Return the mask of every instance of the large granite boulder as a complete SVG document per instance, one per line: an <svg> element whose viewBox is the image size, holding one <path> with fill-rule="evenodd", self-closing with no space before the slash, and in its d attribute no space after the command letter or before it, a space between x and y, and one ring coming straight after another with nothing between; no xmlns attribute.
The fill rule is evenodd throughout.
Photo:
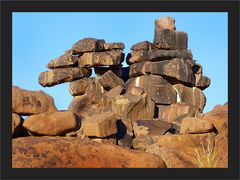
<svg viewBox="0 0 240 180"><path fill-rule="evenodd" d="M18 86L13 86L12 89L12 112L24 116L37 114L49 112L56 112L57 110L54 104L54 102L53 98L49 95L42 91L31 91L19 88Z"/></svg>
<svg viewBox="0 0 240 180"><path fill-rule="evenodd" d="M29 137L25 138L17 138L12 141L12 167L15 168L166 168L165 162L158 156L153 154L141 152L124 148L114 145L108 145L73 137L74 138L66 137Z"/></svg>
<svg viewBox="0 0 240 180"><path fill-rule="evenodd" d="M23 126L28 130L31 135L38 136L51 136L64 135L68 132L70 132L76 130L80 128L80 119L74 114L70 112L55 112L53 113L45 113L37 115L34 115L30 116L24 120Z"/></svg>
<svg viewBox="0 0 240 180"><path fill-rule="evenodd" d="M71 67L67 68L61 68L50 70L40 73L39 79L38 80L40 85L41 85L44 87L50 87L59 84L67 82L71 82L78 79L91 76L92 71L90 69L75 67Z"/></svg>
<svg viewBox="0 0 240 180"><path fill-rule="evenodd" d="M129 79L126 84L128 89L132 87L130 86L135 86L143 89L145 93L149 95L153 100L155 103L160 104L172 104L177 102L177 94L176 92L170 83L162 77L161 76L153 75L145 75L141 76Z"/></svg>
<svg viewBox="0 0 240 180"><path fill-rule="evenodd" d="M148 74L160 75L168 78L168 81L171 83L183 82L192 85L196 84L195 83L195 76L190 65L180 58L173 58L175 59L161 61L157 62L150 62L146 61L132 64L130 67L130 71L129 73L130 77L143 75Z"/></svg>

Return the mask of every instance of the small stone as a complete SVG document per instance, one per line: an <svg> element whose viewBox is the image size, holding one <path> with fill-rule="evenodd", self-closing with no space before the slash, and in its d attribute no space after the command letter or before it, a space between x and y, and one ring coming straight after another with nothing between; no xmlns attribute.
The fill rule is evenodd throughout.
<svg viewBox="0 0 240 180"><path fill-rule="evenodd" d="M17 114L20 115L24 116L37 114L49 112L56 112L57 110L55 106L53 98L49 95L42 91L31 91L19 88L18 86L13 86L12 89L12 112Z"/></svg>
<svg viewBox="0 0 240 180"><path fill-rule="evenodd" d="M207 88L208 88L211 83L211 80L207 77L203 75L199 74L195 74L196 80L195 86L202 90L206 89Z"/></svg>
<svg viewBox="0 0 240 180"><path fill-rule="evenodd" d="M73 113L69 112L55 112L53 113L45 113L37 115L32 115L25 119L23 125L32 135L37 136L52 136L63 135L67 133L68 132L74 131L80 128L80 120Z"/></svg>
<svg viewBox="0 0 240 180"><path fill-rule="evenodd" d="M105 43L104 45L104 49L107 50L119 49L123 50L125 47L124 43L120 42L116 42L112 43Z"/></svg>
<svg viewBox="0 0 240 180"><path fill-rule="evenodd" d="M71 82L82 78L91 76L91 69L82 68L76 67L72 67L70 68L60 68L47 71L41 73L39 77L39 84L43 86L44 87L50 87L59 84L67 82Z"/></svg>
<svg viewBox="0 0 240 180"><path fill-rule="evenodd" d="M153 45L148 41L142 41L144 42L140 42L138 43L133 45L131 48L132 51L147 50L151 49L151 45Z"/></svg>
<svg viewBox="0 0 240 180"><path fill-rule="evenodd" d="M101 51L104 49L104 45L105 41L102 39L89 38L85 38L80 40L72 46L72 50L78 53L86 52Z"/></svg>
<svg viewBox="0 0 240 180"><path fill-rule="evenodd" d="M212 123L206 120L198 118L191 117L187 117L183 119L180 128L180 133L183 134L195 134L208 133L213 131L214 127Z"/></svg>

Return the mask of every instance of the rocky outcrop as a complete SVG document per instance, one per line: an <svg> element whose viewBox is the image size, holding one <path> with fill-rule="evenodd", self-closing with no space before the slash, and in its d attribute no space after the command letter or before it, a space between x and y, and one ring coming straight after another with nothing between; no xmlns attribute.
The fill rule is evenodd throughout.
<svg viewBox="0 0 240 180"><path fill-rule="evenodd" d="M13 148L12 153L12 167L15 168L166 168L166 165L162 159L158 156L153 154L141 152L133 150L129 150L115 145L107 145L87 140L83 140L78 138L50 137L29 137L25 138L18 138L13 140L12 144Z"/></svg>

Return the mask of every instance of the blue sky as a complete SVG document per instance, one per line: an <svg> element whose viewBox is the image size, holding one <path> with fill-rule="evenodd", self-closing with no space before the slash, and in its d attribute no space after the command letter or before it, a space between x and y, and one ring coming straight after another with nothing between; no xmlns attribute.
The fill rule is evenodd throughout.
<svg viewBox="0 0 240 180"><path fill-rule="evenodd" d="M13 37L13 63L12 80L13 84L29 90L42 90L49 94L54 98L56 106L60 110L67 109L73 97L69 94L69 83L44 88L38 84L39 73L47 70L46 66L49 61L60 56L76 42L80 39L87 37L91 37L103 39L107 42L124 42L126 55L130 50L130 47L135 43L146 40L152 42L154 34L154 20L166 15L176 18L176 27L178 31L184 31L188 33L188 48L192 51L194 59L199 63L203 65L203 74L209 77L212 82L209 88L204 91L207 101L204 112L210 111L215 105L227 103L228 91L228 73L227 69L228 63L228 17L227 13L170 13L166 12L162 13L44 13L25 13L13 13L13 29L12 33Z"/></svg>

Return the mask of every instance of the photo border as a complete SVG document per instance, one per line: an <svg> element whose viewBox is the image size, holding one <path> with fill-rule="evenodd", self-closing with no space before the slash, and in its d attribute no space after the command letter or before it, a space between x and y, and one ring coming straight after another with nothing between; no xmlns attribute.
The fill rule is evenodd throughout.
<svg viewBox="0 0 240 180"><path fill-rule="evenodd" d="M135 1L128 1L124 0L120 1L78 1L74 0L68 1L59 1L51 0L33 1L27 0L23 1L19 0L1 1L1 46L0 50L1 58L0 72L1 76L0 81L0 90L1 108L0 112L1 118L0 128L1 132L1 160L0 174L3 179L128 179L219 179L239 179L239 88L239 13L239 1L212 1L182 1L174 0L162 1L158 0L146 1L141 0ZM228 12L228 86L229 128L228 130L229 144L228 154L229 160L228 168L211 168L205 169L199 168L181 168L157 169L131 168L127 169L115 168L91 168L87 169L81 168L77 169L51 168L40 169L34 168L12 168L12 134L11 129L12 71L12 12Z"/></svg>

